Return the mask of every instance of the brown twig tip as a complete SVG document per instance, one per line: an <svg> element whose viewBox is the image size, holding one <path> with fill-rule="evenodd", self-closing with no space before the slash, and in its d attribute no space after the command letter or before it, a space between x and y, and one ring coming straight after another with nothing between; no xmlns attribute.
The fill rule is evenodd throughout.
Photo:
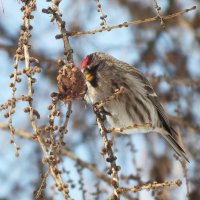
<svg viewBox="0 0 200 200"><path fill-rule="evenodd" d="M179 186L179 188L182 184L182 182L179 178L176 182L177 186Z"/></svg>
<svg viewBox="0 0 200 200"><path fill-rule="evenodd" d="M190 12L188 11L194 10L198 7L196 6L194 6L190 8L185 10L185 12Z"/></svg>

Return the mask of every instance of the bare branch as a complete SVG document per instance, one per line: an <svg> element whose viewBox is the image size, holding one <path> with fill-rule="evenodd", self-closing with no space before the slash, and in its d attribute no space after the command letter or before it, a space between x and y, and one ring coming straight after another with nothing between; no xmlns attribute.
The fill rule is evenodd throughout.
<svg viewBox="0 0 200 200"><path fill-rule="evenodd" d="M161 25L162 26L164 27L164 23L163 18L160 13L161 8L158 4L156 0L152 0L154 3L157 14L158 18L159 17Z"/></svg>
<svg viewBox="0 0 200 200"><path fill-rule="evenodd" d="M53 15L51 21L53 21L55 20L59 29L61 33L61 35L57 35L56 38L58 39L62 38L63 39L64 49L64 55L66 62L74 63L73 62L73 51L70 45L68 37L69 37L68 31L66 30L65 25L66 25L65 21L62 20L62 15L59 9L59 5L61 1L59 1L51 0L52 5L52 9L50 6L48 9L44 9L42 10L44 13L51 14Z"/></svg>
<svg viewBox="0 0 200 200"><path fill-rule="evenodd" d="M99 102L94 105L94 108L98 110L99 109L106 105L107 104L115 99L116 99L121 95L122 95L124 91L124 87L120 87L119 89L116 89L114 93L112 93L114 94L110 96L103 100Z"/></svg>
<svg viewBox="0 0 200 200"><path fill-rule="evenodd" d="M117 191L119 193L133 192L137 192L143 190L148 190L153 189L151 190L159 189L164 187L181 186L182 183L181 180L177 179L179 180L173 181L168 181L161 183L154 182L152 183L147 184L142 186L130 188L118 188Z"/></svg>
<svg viewBox="0 0 200 200"><path fill-rule="evenodd" d="M152 128L152 124L150 123L146 123L144 124L143 124L139 125L141 124L136 124L126 127L114 128L110 128L106 130L109 132L122 132L127 130L137 128L138 129L142 128L140 129L148 128Z"/></svg>
<svg viewBox="0 0 200 200"><path fill-rule="evenodd" d="M101 19L100 25L103 26L107 26L107 20L106 22L107 15L104 14L102 7L99 1L100 0L96 0L97 10L98 13L99 11L100 15L100 21Z"/></svg>
<svg viewBox="0 0 200 200"><path fill-rule="evenodd" d="M104 27L103 28L90 31L80 32L72 32L68 35L71 36L75 37L78 36L92 34L99 33L105 31L110 31L110 30L124 27L128 27L130 25L137 25L152 22L157 20L158 18L158 16L155 16L155 17L139 20L128 22L124 22L124 23L112 26ZM192 7L179 12L170 15L164 16L162 16L162 19L166 21L182 15L186 13L196 9L196 6L194 6Z"/></svg>
<svg viewBox="0 0 200 200"><path fill-rule="evenodd" d="M120 199L120 197L117 192L117 190L119 186L119 180L118 171L120 170L120 166L117 166L116 161L117 157L115 156L114 155L112 148L113 142L107 138L106 130L102 121L100 115L99 111L96 109L94 109L94 112L96 116L96 119L99 129L104 145L104 148L103 153L107 155L109 157L105 160L110 163L110 168L108 172L108 174L112 175L112 180L111 184L113 187L113 193L110 199Z"/></svg>

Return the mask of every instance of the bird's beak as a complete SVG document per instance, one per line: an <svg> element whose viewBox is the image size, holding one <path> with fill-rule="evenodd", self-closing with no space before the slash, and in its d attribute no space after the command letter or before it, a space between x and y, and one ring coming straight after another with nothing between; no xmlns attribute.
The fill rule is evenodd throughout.
<svg viewBox="0 0 200 200"><path fill-rule="evenodd" d="M86 80L90 82L91 81L95 78L94 77L91 73L87 72L86 71L85 78Z"/></svg>

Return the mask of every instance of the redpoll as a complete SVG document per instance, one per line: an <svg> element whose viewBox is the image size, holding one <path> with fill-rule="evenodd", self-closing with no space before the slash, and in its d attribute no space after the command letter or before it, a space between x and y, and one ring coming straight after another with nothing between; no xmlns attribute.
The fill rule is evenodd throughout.
<svg viewBox="0 0 200 200"><path fill-rule="evenodd" d="M131 126L135 124L143 124L150 123L153 125L149 128L143 129L142 132L155 132L160 134L171 146L179 156L181 156L188 161L185 151L182 149L177 140L178 136L174 129L171 127L167 116L163 108L158 99L158 98L151 85L144 75L135 68L124 62L118 60L111 56L101 52L97 52L87 56L82 62L81 69L85 76L87 86L87 90L85 98L87 102L94 104L104 100L109 97L112 96L116 89L123 87L124 89L123 93L113 100L104 105L104 113L108 122L112 128L121 128ZM141 132L141 130L135 128L123 132L128 133Z"/></svg>

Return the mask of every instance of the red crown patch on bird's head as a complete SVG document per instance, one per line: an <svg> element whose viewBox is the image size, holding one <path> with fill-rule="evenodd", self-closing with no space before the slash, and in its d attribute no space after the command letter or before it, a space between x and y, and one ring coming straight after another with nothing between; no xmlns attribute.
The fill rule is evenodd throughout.
<svg viewBox="0 0 200 200"><path fill-rule="evenodd" d="M81 66L81 70L83 70L84 71L90 63L92 59L92 57L90 55L88 56L82 61Z"/></svg>

